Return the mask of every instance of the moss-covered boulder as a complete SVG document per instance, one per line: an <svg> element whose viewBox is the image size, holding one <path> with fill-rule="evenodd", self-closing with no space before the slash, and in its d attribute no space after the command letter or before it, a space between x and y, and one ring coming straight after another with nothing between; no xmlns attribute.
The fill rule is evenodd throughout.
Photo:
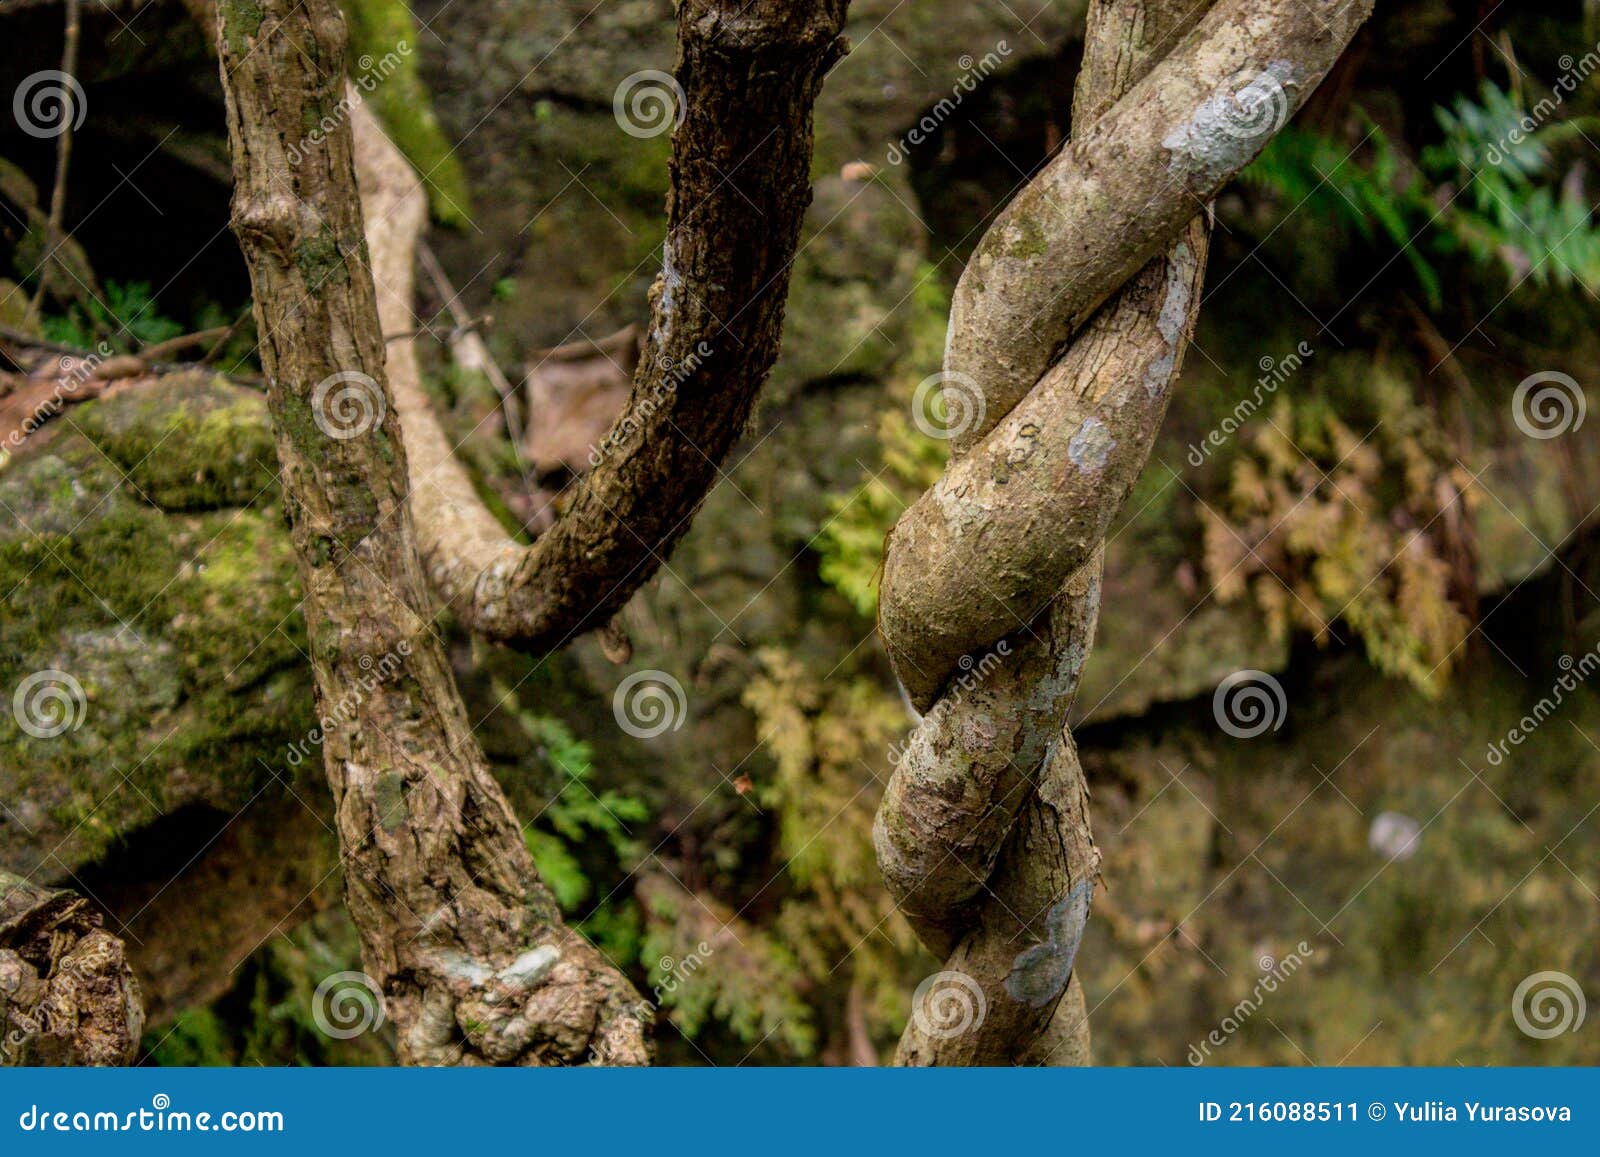
<svg viewBox="0 0 1600 1157"><path fill-rule="evenodd" d="M277 503L275 459L261 397L202 375L181 375L133 386L62 416L0 474L0 572L6 645L0 651L0 684L11 707L0 718L0 866L20 873L59 877L105 854L120 838L186 805L202 804L231 814L263 791L295 777L284 755L312 724L311 698L292 559Z"/></svg>

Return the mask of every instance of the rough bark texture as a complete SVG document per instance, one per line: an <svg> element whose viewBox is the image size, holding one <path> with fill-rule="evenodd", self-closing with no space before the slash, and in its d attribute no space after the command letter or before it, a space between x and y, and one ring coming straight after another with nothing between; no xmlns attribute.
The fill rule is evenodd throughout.
<svg viewBox="0 0 1600 1157"><path fill-rule="evenodd" d="M1199 85L1220 58L1262 74L1305 79L1314 59L1319 79L1360 22L1353 19L1336 45L1302 41L1288 13L1264 12L1245 28L1231 5L1099 0L1093 6L1074 106L1074 144L1008 208L981 244L958 289L947 354L946 406L966 417L967 430L944 477L901 519L889 541L879 624L901 680L925 716L891 782L875 824L875 845L887 885L946 967L919 990L897 1058L903 1064L1084 1063L1088 1058L1087 1019L1073 967L1099 871L1084 774L1066 721L1098 618L1105 532L1145 463L1197 316L1209 231L1196 202L1257 152L1282 119L1195 178L1185 154L1197 125L1215 134L1205 108L1232 109ZM1105 208L1095 165L1138 156L1141 133L1172 153L1173 222ZM1094 233L1076 232L1056 200L1064 163L1089 176L1075 194ZM970 372L975 349L999 359L981 382ZM1021 238L1047 256L1041 266L1016 250ZM1052 264L1089 279L1053 278ZM1071 346L1052 363L1059 341L1075 333ZM1112 279L1093 281L1098 260Z"/></svg>
<svg viewBox="0 0 1600 1157"><path fill-rule="evenodd" d="M101 918L84 899L70 893L40 889L15 876L0 871L0 1034L0 1065L126 1065L135 1059L144 1021L138 984L127 962L122 942L103 929Z"/></svg>
<svg viewBox="0 0 1600 1157"><path fill-rule="evenodd" d="M846 49L841 36L848 0L799 5L780 0L687 0L678 7L680 123L674 130L668 229L652 303L652 321L627 408L593 454L595 462L565 516L530 548L512 541L478 498L421 393L397 382L395 396L408 444L415 516L428 576L469 626L488 638L535 650L555 649L577 634L605 624L653 573L684 532L748 419L757 392L777 357L791 267L811 192L812 112L824 75Z"/></svg>
<svg viewBox="0 0 1600 1157"><path fill-rule="evenodd" d="M998 639L1032 616L1092 554L1116 508L1091 496L1132 485L1149 444L1145 416L1124 422L1135 441L1111 428L1122 419L1117 399L1075 384L1107 356L1103 349L1077 349L1041 383L1062 345L1119 286L1171 243L1195 212L1252 159L1317 86L1372 7L1369 0L1223 0L1180 43L1166 37L1163 60L1066 147L1007 207L979 244L955 291L945 365L947 410L972 416L952 445L963 457L896 525L880 592L880 619L901 677L919 708L926 709L965 653ZM1160 406L1161 365L1156 364L1132 405ZM1174 297L1168 320L1150 319L1169 334L1177 332L1184 302Z"/></svg>
<svg viewBox="0 0 1600 1157"><path fill-rule="evenodd" d="M250 272L287 515L304 589L304 609L322 724L319 731L340 834L347 904L361 935L364 961L397 1027L402 1060L422 1064L644 1062L648 1056L636 995L618 971L561 922L555 902L537 878L516 819L487 769L429 618L429 601L405 497L406 453L384 383L384 358L346 117L333 115L344 91L345 27L333 0L220 4L219 40L235 174L234 222ZM308 143L305 126L337 120L323 140Z"/></svg>

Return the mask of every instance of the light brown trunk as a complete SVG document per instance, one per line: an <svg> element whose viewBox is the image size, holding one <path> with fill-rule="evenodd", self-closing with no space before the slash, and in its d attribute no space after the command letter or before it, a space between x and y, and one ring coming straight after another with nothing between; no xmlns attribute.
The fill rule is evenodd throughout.
<svg viewBox="0 0 1600 1157"><path fill-rule="evenodd" d="M402 1061L418 1064L573 1064L598 1056L616 1063L644 1063L648 1054L638 996L617 969L562 923L554 900L537 877L519 827L473 736L434 624L406 498L406 453L385 380L385 361L353 164L348 109L342 108L346 32L335 0L224 2L219 5L219 43L235 174L234 225L249 266L288 521L305 591L304 609L322 724L318 735L336 808L348 907L360 933L365 964L397 1027ZM307 141L307 126L334 124L320 141Z"/></svg>

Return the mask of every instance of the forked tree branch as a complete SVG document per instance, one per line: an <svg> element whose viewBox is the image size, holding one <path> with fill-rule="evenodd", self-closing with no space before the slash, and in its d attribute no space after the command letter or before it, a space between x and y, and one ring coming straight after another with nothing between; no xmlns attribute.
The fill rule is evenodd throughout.
<svg viewBox="0 0 1600 1157"><path fill-rule="evenodd" d="M825 74L847 49L841 35L849 0L683 0L678 9L680 123L674 131L667 232L646 345L625 411L597 450L598 464L582 481L569 511L530 547L515 543L479 499L420 389L398 382L394 393L410 460L411 500L427 574L434 586L472 629L492 640L532 650L553 650L577 634L606 624L657 568L683 534L747 422L757 393L777 357L792 264L809 200L813 108Z"/></svg>

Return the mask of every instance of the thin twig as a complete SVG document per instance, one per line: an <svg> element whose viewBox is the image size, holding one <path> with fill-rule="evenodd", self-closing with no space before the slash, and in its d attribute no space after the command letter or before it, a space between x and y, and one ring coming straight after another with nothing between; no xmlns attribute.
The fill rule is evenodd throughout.
<svg viewBox="0 0 1600 1157"><path fill-rule="evenodd" d="M510 438L519 468L527 485L532 486L531 474L523 457L523 430L513 388L490 354L486 342L474 331L472 320L459 300L459 295L426 239L418 239L417 250L419 262L445 304L455 326L455 335L461 340L470 339L478 345L477 360L500 396Z"/></svg>
<svg viewBox="0 0 1600 1157"><path fill-rule="evenodd" d="M38 314L49 280L48 267L64 239L64 221L66 190L73 142L73 124L77 110L73 105L79 45L81 37L81 0L67 0L66 7L64 41L61 70L66 78L67 88L65 97L69 105L63 108L62 130L57 142L56 168L46 228L47 255L30 309L31 316Z"/></svg>
<svg viewBox="0 0 1600 1157"><path fill-rule="evenodd" d="M0 325L0 339L18 346L99 363L113 361L112 357L78 347L56 342ZM117 361L139 362L151 374L165 374L210 369L202 362L174 362L149 359L148 350L134 355L114 355ZM210 371L235 384L254 389L265 389L265 379L259 376ZM187 335L187 338L198 340L203 334ZM173 343L160 343L164 346L172 345L182 339L173 339Z"/></svg>
<svg viewBox="0 0 1600 1157"><path fill-rule="evenodd" d="M431 326L424 326L412 330L386 334L384 338L386 342L427 337L448 344L466 333L478 331L492 325L493 315L485 314L475 318L469 318L466 324L453 326L449 331L443 332Z"/></svg>
<svg viewBox="0 0 1600 1157"><path fill-rule="evenodd" d="M202 364L208 364L215 360L238 331L246 319L250 317L252 312L252 307L248 305L244 309L208 349L203 355L201 359Z"/></svg>
<svg viewBox="0 0 1600 1157"><path fill-rule="evenodd" d="M201 344L225 339L233 330L237 322L233 325L208 329L182 335L144 347L137 353L140 358L152 363L163 360L169 354Z"/></svg>

